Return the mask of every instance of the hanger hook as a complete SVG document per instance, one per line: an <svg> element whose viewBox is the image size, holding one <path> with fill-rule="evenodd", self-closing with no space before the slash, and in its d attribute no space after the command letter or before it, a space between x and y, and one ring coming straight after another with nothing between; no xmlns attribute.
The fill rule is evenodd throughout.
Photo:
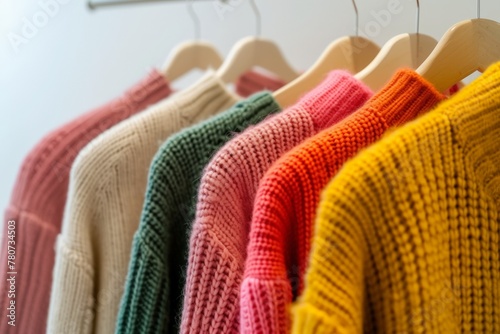
<svg viewBox="0 0 500 334"><path fill-rule="evenodd" d="M260 37L261 33L261 15L255 0L250 0L251 5L255 16L256 22L256 36L259 37Z"/></svg>
<svg viewBox="0 0 500 334"><path fill-rule="evenodd" d="M355 25L355 32L357 38L359 35L359 14L357 6L355 0L352 0L352 2L354 9L356 17Z"/></svg>
<svg viewBox="0 0 500 334"><path fill-rule="evenodd" d="M199 18L194 10L193 4L193 0L186 0L186 3L188 11L195 28L195 40L199 40L200 39L201 31L200 22Z"/></svg>
<svg viewBox="0 0 500 334"><path fill-rule="evenodd" d="M480 0L476 0L477 12L477 19L480 19Z"/></svg>
<svg viewBox="0 0 500 334"><path fill-rule="evenodd" d="M419 0L416 0L417 7L416 10L416 31L417 35L419 34L420 18L420 4Z"/></svg>

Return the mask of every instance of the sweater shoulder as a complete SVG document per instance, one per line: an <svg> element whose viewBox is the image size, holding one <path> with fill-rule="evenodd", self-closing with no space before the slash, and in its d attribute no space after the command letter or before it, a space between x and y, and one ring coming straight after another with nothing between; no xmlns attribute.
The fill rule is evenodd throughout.
<svg viewBox="0 0 500 334"><path fill-rule="evenodd" d="M224 188L229 184L242 186L249 183L258 182L270 165L286 151L300 142L314 131L314 126L311 118L307 112L290 112L284 111L255 126L251 126L242 133L232 139L218 151L207 167L201 187L211 179L218 179L217 187Z"/></svg>
<svg viewBox="0 0 500 334"><path fill-rule="evenodd" d="M447 116L438 112L432 112L399 128L389 130L380 141L362 150L352 159L346 162L338 173L325 188L322 202L343 203L334 206L338 208L350 209L345 211L354 214L358 214L362 211L379 210L383 207L392 205L396 199L399 204L404 200L403 195L400 199L399 194L408 191L408 187L414 184L414 180L424 173L430 176L442 173L440 163L452 162L458 156L446 154L452 151L458 152L457 142L453 138L451 124ZM371 192L363 192L364 188L369 188ZM363 201L370 201L370 205Z"/></svg>
<svg viewBox="0 0 500 334"><path fill-rule="evenodd" d="M117 172L117 167L134 157L130 154L133 146L137 144L137 138L133 124L137 119L130 119L120 124L97 137L84 147L77 156L71 170L71 181L76 185L82 183L96 183L102 184L101 182L106 179L109 173Z"/></svg>
<svg viewBox="0 0 500 334"><path fill-rule="evenodd" d="M45 196L46 191L40 187L42 177L48 187L58 186L62 187L66 186L71 166L81 150L91 141L130 113L131 106L127 103L127 98L122 97L84 114L47 134L37 143L24 159L17 178L15 189L22 194L14 197L25 198L29 196L30 202L36 202L35 195ZM37 191L33 192L35 186Z"/></svg>

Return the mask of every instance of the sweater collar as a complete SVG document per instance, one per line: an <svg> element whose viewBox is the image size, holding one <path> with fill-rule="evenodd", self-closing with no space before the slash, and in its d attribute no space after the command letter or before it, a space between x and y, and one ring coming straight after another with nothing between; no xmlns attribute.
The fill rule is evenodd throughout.
<svg viewBox="0 0 500 334"><path fill-rule="evenodd" d="M191 86L175 95L175 102L180 112L182 118L190 124L213 115L214 111L221 111L233 105L242 98L230 91L225 84L216 74L213 70L210 70Z"/></svg>
<svg viewBox="0 0 500 334"><path fill-rule="evenodd" d="M361 107L373 94L369 88L345 70L336 70L329 73L322 83L302 97L295 106L301 108L309 112L318 131L333 125Z"/></svg>
<svg viewBox="0 0 500 334"><path fill-rule="evenodd" d="M441 101L445 99L445 96L439 92L428 82L421 76L413 70L407 69L403 69L398 71L384 87L380 92L373 96L369 103L371 111L378 114L386 123L388 127L398 126L403 124L430 110L434 107Z"/></svg>
<svg viewBox="0 0 500 334"><path fill-rule="evenodd" d="M150 100L158 100L171 94L172 90L169 81L155 69L152 69L149 73L147 77L142 80L132 88L125 92L124 96L126 97L128 103L135 109L142 109L147 108Z"/></svg>
<svg viewBox="0 0 500 334"><path fill-rule="evenodd" d="M465 155L469 160L478 178L482 182L489 194L500 204L500 62L492 65L477 79L464 88L440 108L450 121L455 138L461 146Z"/></svg>
<svg viewBox="0 0 500 334"><path fill-rule="evenodd" d="M240 95L246 97L250 96L256 92L264 90L275 91L285 85L286 83L278 78L271 75L264 74L251 70L242 74L238 79L235 85L236 92Z"/></svg>

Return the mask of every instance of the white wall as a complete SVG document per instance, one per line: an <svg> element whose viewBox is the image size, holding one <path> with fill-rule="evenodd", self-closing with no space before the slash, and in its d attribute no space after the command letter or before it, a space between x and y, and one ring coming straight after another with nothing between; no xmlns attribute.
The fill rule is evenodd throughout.
<svg viewBox="0 0 500 334"><path fill-rule="evenodd" d="M0 0L0 209L5 207L22 159L36 142L49 131L93 107L97 106L116 96L145 74L150 67L161 65L171 48L181 41L192 38L195 33L184 2L137 5L104 9L91 13L82 0L68 0L38 33L15 51L8 39L8 33L21 34L24 16L30 20L42 8L38 0ZM298 69L305 69L314 62L328 43L337 38L354 32L354 14L350 0L256 0L262 15L262 35L278 41L291 63ZM225 12L221 18L212 1L197 2L194 6L201 20L202 38L212 41L225 55L238 39L254 33L255 27L253 14L247 0L231 0L235 10ZM421 32L439 38L455 22L476 16L476 4L474 0L421 0ZM395 34L415 31L416 0L399 0L403 12L392 17L389 22L373 39L381 45ZM357 0L360 13L360 31L365 33L368 22L377 22L373 13L385 9L392 0ZM500 0L482 0L482 17L500 20ZM195 78L191 76L175 86L182 88Z"/></svg>

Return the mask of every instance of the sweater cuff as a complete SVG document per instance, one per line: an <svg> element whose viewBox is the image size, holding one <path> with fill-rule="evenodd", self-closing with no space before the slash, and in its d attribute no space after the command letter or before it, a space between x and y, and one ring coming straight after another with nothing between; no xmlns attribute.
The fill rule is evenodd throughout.
<svg viewBox="0 0 500 334"><path fill-rule="evenodd" d="M47 333L90 333L94 322L98 302L94 296L94 285L91 265L80 253L73 251L66 243L60 234L57 239L56 262L54 270L54 277L52 285L47 329Z"/></svg>
<svg viewBox="0 0 500 334"><path fill-rule="evenodd" d="M239 293L243 272L243 268L231 253L210 231L196 230L191 238L191 243L182 317L181 333L238 333L239 325L238 319L239 313Z"/></svg>
<svg viewBox="0 0 500 334"><path fill-rule="evenodd" d="M250 334L257 333L289 333L290 325L290 319L289 308L292 302L292 293L290 284L287 279L279 280L280 279L267 280L248 277L244 279L241 289L240 308L241 333L246 333Z"/></svg>

